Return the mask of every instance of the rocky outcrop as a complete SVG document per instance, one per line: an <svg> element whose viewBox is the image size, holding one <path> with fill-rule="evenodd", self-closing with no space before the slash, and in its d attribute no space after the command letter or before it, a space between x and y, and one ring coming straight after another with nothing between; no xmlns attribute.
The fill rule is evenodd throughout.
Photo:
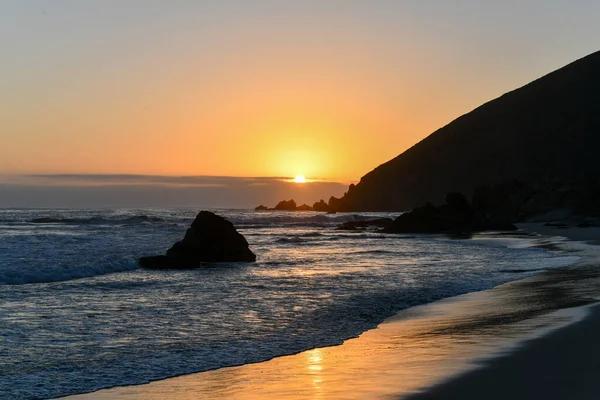
<svg viewBox="0 0 600 400"><path fill-rule="evenodd" d="M552 214L560 210L567 214L592 217L600 217L600 179L585 179L561 180L554 179L542 180L532 183L516 179L493 185L488 185L476 188L473 198L473 207L487 217L508 219L519 222L542 218L547 214Z"/></svg>
<svg viewBox="0 0 600 400"><path fill-rule="evenodd" d="M396 218L390 226L383 230L387 233L464 233L491 230L516 230L517 228L506 219L496 218L491 218L481 214L469 203L465 196L459 193L449 193L446 198L446 204L437 207L429 203L414 209L411 212L405 213Z"/></svg>
<svg viewBox="0 0 600 400"><path fill-rule="evenodd" d="M333 196L331 196L328 203L328 207L330 212L335 211L333 212L341 211L345 211L344 207L344 203L342 199L337 198ZM347 194L343 195L346 196L346 195Z"/></svg>
<svg viewBox="0 0 600 400"><path fill-rule="evenodd" d="M583 180L600 181L600 165L597 154L600 142L600 52L596 52L520 88L489 102L451 122L408 150L365 175L355 187L350 189L342 199L331 199L329 205L336 211L407 211L430 200L434 205L443 203L446 192L461 192L471 197L477 187L496 185L518 179L534 188L547 190L533 200L542 208L552 208L564 201L562 194L578 197L577 201L585 209L595 194L578 183ZM560 183L560 187L577 187L584 192L555 193L550 182ZM526 206L528 213L536 211L537 205L533 202Z"/></svg>
<svg viewBox="0 0 600 400"><path fill-rule="evenodd" d="M286 211L295 211L297 210L297 206L296 202L292 199L288 201L284 200L279 202L273 209L273 210Z"/></svg>
<svg viewBox="0 0 600 400"><path fill-rule="evenodd" d="M328 204L322 199L318 202L314 203L312 207L314 212L315 211L322 212L326 212L330 211Z"/></svg>
<svg viewBox="0 0 600 400"><path fill-rule="evenodd" d="M269 208L263 205L261 205L255 208L256 211L313 211L313 207L307 204L303 204L297 207L296 201L294 199L281 201L273 208ZM320 211L319 209L315 211ZM320 201L325 203L322 200ZM317 204L319 203L314 203Z"/></svg>
<svg viewBox="0 0 600 400"><path fill-rule="evenodd" d="M256 260L256 256L249 248L248 242L235 228L231 222L213 213L206 211L201 211L187 231L183 240L176 243L163 255L139 258L139 263L143 268L158 269L185 269L198 268L205 262L252 262Z"/></svg>

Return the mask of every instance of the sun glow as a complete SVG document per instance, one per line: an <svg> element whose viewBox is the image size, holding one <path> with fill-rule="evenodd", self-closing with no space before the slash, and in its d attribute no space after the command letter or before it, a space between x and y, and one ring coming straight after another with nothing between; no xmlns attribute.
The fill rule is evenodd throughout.
<svg viewBox="0 0 600 400"><path fill-rule="evenodd" d="M293 182L298 183L306 183L306 177L305 179L304 175L298 175L294 178Z"/></svg>

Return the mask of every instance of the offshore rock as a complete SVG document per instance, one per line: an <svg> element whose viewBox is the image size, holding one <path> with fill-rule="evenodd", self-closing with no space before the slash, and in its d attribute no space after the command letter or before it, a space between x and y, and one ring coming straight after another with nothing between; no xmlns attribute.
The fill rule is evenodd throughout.
<svg viewBox="0 0 600 400"><path fill-rule="evenodd" d="M330 211L329 206L322 198L319 202L314 203L312 207L314 211L322 212L326 212Z"/></svg>
<svg viewBox="0 0 600 400"><path fill-rule="evenodd" d="M313 209L310 205L304 204L302 205L297 207L296 210L297 211L312 211Z"/></svg>
<svg viewBox="0 0 600 400"><path fill-rule="evenodd" d="M263 205L254 208L257 211L313 211L313 207L307 204L303 204L298 206L294 199L286 200L281 201L273 208L269 208Z"/></svg>
<svg viewBox="0 0 600 400"><path fill-rule="evenodd" d="M515 230L518 228L505 219L487 217L477 211L468 201L465 196L459 193L449 193L446 198L446 204L437 207L428 202L423 206L414 208L411 212L405 213L396 218L390 226L383 230L387 233L462 233L492 230Z"/></svg>
<svg viewBox="0 0 600 400"><path fill-rule="evenodd" d="M279 202L273 209L273 210L286 211L295 211L297 210L297 206L296 202L292 199L288 201L284 200Z"/></svg>
<svg viewBox="0 0 600 400"><path fill-rule="evenodd" d="M200 267L203 262L255 262L256 256L249 248L248 241L235 228L231 222L211 212L201 211L185 234L184 239L174 244L164 255L145 257L139 259L140 266L144 268L157 269L190 269Z"/></svg>

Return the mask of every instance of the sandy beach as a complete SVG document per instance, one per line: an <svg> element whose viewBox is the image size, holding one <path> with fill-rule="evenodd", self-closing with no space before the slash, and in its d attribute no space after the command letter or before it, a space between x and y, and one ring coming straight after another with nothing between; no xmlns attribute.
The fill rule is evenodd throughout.
<svg viewBox="0 0 600 400"><path fill-rule="evenodd" d="M153 399L176 398L231 399L360 399L379 398L446 399L514 398L584 399L599 398L600 386L593 378L600 370L599 356L600 348L594 344L600 333L600 309L593 305L600 300L600 247L567 239L599 240L598 228L572 228L560 229L539 224L528 224L521 227L528 231L546 235L536 239L536 247L571 252L581 257L583 261L575 266L545 272L539 275L502 285L493 289L459 296L402 311L379 326L339 346L315 349L257 364L250 364L173 378L137 386L119 387L68 398L75 399ZM487 240L485 234L474 239Z"/></svg>
<svg viewBox="0 0 600 400"><path fill-rule="evenodd" d="M482 367L433 387L423 393L407 397L412 400L441 399L530 399L534 398L555 399L597 399L600 395L600 383L597 379L600 369L600 347L596 344L600 331L600 306L596 305L587 309L588 313L582 320L550 333L524 343L515 351L485 363ZM522 228L544 235L559 235L572 240L583 240L598 245L600 237L600 228L553 227L542 224L522 224ZM589 248L583 265L571 269L587 281L581 286L586 286L592 281L597 279L594 269L598 266L594 248ZM590 298L594 298L598 293L589 292ZM586 271L584 265L589 265L590 269Z"/></svg>

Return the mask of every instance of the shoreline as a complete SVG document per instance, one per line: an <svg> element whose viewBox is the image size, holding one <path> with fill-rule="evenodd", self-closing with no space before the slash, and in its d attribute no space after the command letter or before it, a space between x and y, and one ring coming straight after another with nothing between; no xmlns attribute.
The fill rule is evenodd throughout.
<svg viewBox="0 0 600 400"><path fill-rule="evenodd" d="M591 273L600 283L600 273L592 265L596 260L594 246L553 238L539 237L539 247L554 248L585 253L584 260L576 265L546 272L479 292L474 292L407 309L386 320L375 329L366 332L337 346L313 349L255 364L248 364L170 378L141 385L118 387L85 394L65 397L71 399L179 398L184 397L248 399L289 398L368 398L384 396L402 397L407 396L435 396L422 399L435 398L438 388L483 369L509 354L517 353L530 342L576 322L587 321L586 317L588 306L598 300L590 297L579 282Z"/></svg>
<svg viewBox="0 0 600 400"><path fill-rule="evenodd" d="M469 371L428 388L419 393L402 398L409 400L482 399L500 400L509 398L513 400L540 398L547 399L597 399L600 392L600 383L597 379L600 366L596 360L600 357L600 349L594 345L600 332L600 304L596 303L592 306L582 306L587 312L581 318L570 324L551 330L545 334L525 341L512 351L484 361L479 368Z"/></svg>
<svg viewBox="0 0 600 400"><path fill-rule="evenodd" d="M600 358L600 348L595 344L600 334L600 281L599 274L600 258L600 227L581 228L565 226L550 226L540 223L520 223L520 228L542 236L565 240L559 248L568 251L587 250L581 262L565 269L579 271L580 279L597 282L589 286L594 289L587 294L591 304L580 306L575 309L583 312L581 318L563 326L532 338L517 342L517 348L482 361L479 367L456 376L451 377L411 395L401 397L409 400L482 399L499 400L509 398L515 400L536 398L553 399L597 399L600 394L600 383L597 379L600 368L600 364L596 360Z"/></svg>

